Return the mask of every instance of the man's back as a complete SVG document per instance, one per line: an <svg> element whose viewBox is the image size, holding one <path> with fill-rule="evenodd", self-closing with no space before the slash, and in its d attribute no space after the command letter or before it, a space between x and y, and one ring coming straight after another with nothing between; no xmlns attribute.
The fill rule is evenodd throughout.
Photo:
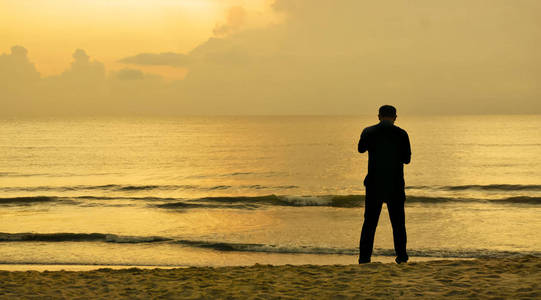
<svg viewBox="0 0 541 300"><path fill-rule="evenodd" d="M368 151L369 155L368 170L364 183L367 188L372 188L376 193L404 188L404 183L403 164L407 164L410 162L411 152L408 134L402 129L387 121L382 121L378 124L365 128L362 133L358 146L358 151L361 153Z"/></svg>
<svg viewBox="0 0 541 300"><path fill-rule="evenodd" d="M405 216L404 205L406 197L404 186L404 179L403 164L409 164L411 156L411 151L408 134L402 129L393 125L397 118L396 109L388 104L380 107L378 116L380 123L363 130L358 146L358 151L362 153L369 151L368 173L364 181L366 189L363 226L359 246L359 263L369 263L371 259L376 229L383 203L386 202L393 231L393 237L397 263L407 262L409 258L406 249L407 237L405 225Z"/></svg>

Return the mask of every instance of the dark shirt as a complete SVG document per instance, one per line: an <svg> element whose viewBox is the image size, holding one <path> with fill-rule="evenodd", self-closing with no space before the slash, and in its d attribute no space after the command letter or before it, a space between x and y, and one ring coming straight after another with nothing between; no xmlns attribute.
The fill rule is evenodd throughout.
<svg viewBox="0 0 541 300"><path fill-rule="evenodd" d="M411 151L409 138L407 132L388 121L381 121L379 124L365 128L362 132L358 146L358 151L361 153L368 151L369 158L368 163L368 173L364 181L365 186L377 194L382 194L387 197L391 191L404 191L404 179L403 164L409 164L411 157Z"/></svg>

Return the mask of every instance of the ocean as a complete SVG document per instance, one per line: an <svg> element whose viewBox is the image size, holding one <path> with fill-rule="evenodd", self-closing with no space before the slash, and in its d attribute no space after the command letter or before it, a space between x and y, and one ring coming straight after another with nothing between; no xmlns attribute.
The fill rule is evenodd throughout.
<svg viewBox="0 0 541 300"><path fill-rule="evenodd" d="M212 266L266 264L341 264L356 263L364 200L363 180L367 170L367 155L357 153L357 142L363 128L377 123L376 116L276 116L222 117L134 118L74 118L0 119L0 266L35 265L118 266ZM405 167L408 250L412 261L426 259L496 257L523 254L541 255L541 115L400 116L395 124L408 131L412 146L412 163ZM385 207L381 214L375 242L374 261L392 261L394 257L391 226Z"/></svg>

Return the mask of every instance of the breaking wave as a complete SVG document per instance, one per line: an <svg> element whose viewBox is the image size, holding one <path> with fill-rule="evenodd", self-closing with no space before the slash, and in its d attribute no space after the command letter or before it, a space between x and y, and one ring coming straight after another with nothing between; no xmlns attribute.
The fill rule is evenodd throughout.
<svg viewBox="0 0 541 300"><path fill-rule="evenodd" d="M300 246L248 243L237 243L221 241L211 241L180 239L156 236L122 236L114 234L92 233L0 233L0 242L85 242L124 243L136 244L139 243L167 243L187 247L207 249L224 252L245 252L289 254L348 255L358 255L358 248L339 248L308 246ZM452 258L473 258L504 257L516 255L530 255L541 256L541 251L505 251L482 249L408 249L409 255L419 257ZM394 249L386 249L376 248L373 255L382 256L395 256Z"/></svg>
<svg viewBox="0 0 541 300"><path fill-rule="evenodd" d="M134 185L112 184L108 184L104 185L85 185L63 186L43 186L21 187L0 187L0 191L7 192L51 192L86 191L92 191L99 190L107 192L126 192L149 191L164 191L187 190L205 191L226 190L233 188L232 186L226 185L203 186L197 185ZM278 189L282 190L297 189L299 186L291 185L270 186L260 185L244 185L236 187L238 188L258 190L271 189Z"/></svg>
<svg viewBox="0 0 541 300"><path fill-rule="evenodd" d="M365 199L365 195L329 195L307 196L282 196L278 195L248 196L207 197L192 199L165 197L132 197L122 196L116 197L94 196L86 196L67 197L51 196L39 196L17 197L0 198L0 205L28 205L44 203L55 203L73 205L84 205L86 200L99 201L103 201L102 205L106 205L106 201L111 200L131 200L136 201L151 202L150 206L165 209L219 208L255 209L262 206L275 206L308 207L312 206L331 207L349 208L362 207ZM482 203L507 204L530 204L537 205L541 204L541 197L519 196L494 199L459 198L445 197L407 196L406 204L411 203L423 203L430 204L475 202ZM92 205L100 205L95 203Z"/></svg>
<svg viewBox="0 0 541 300"><path fill-rule="evenodd" d="M122 236L113 234L93 233L0 233L0 242L30 242L34 241L43 242L99 242L122 243L139 243L162 242L172 240L169 238L154 236L143 237L135 236Z"/></svg>
<svg viewBox="0 0 541 300"><path fill-rule="evenodd" d="M106 184L102 185L84 185L62 186L43 186L21 187L0 187L0 191L7 192L42 192L51 191L61 192L72 191L89 191L98 190L111 192L150 191L163 191L186 190L208 191L219 190L227 190L237 188L258 190L271 189L287 190L298 189L300 186L292 185L283 185L271 186L255 184L251 185L230 186L226 185L203 186L199 185L141 185L119 184ZM466 191L470 190L485 191L541 191L541 185L533 184L529 185L513 184L490 184L486 185L467 185L445 186L407 186L406 189L412 190L433 190L456 191Z"/></svg>
<svg viewBox="0 0 541 300"><path fill-rule="evenodd" d="M409 186L405 188L410 189L435 189L453 191L475 190L490 191L541 191L541 185L532 185L510 184L491 184L487 185L468 185L446 186Z"/></svg>
<svg viewBox="0 0 541 300"><path fill-rule="evenodd" d="M295 206L299 207L308 206L323 206L348 208L355 207L360 207L364 205L365 195L333 195L311 196L286 196L268 195L266 196L242 197L207 197L198 199L190 200L190 203L198 203L202 202L211 203L223 203L232 204L236 203L255 204L283 206ZM484 199L462 198L414 196L413 196L407 196L406 203L436 203L459 202L501 203L526 204L541 204L541 197L533 197L525 196L511 197L496 199Z"/></svg>
<svg viewBox="0 0 541 300"><path fill-rule="evenodd" d="M60 202L60 201L72 204L77 203L77 202L72 200L72 199L60 197L52 196L28 196L26 197L14 197L0 198L0 204L6 204L27 205L37 203L56 202Z"/></svg>
<svg viewBox="0 0 541 300"><path fill-rule="evenodd" d="M260 244L216 242L209 241L177 240L176 243L192 247L203 248L221 251L256 252L294 254L325 254L348 255L358 255L358 248L333 248L306 246L287 246ZM424 257L459 258L476 258L499 257L503 257L515 255L532 255L541 256L541 252L537 251L503 251L483 249L462 249L458 250L444 249L408 249L409 256ZM373 254L377 256L395 256L395 249L387 249L375 248Z"/></svg>

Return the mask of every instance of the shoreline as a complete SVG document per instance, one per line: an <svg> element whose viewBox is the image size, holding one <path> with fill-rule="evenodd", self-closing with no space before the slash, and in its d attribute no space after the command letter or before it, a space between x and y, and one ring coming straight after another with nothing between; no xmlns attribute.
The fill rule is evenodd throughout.
<svg viewBox="0 0 541 300"><path fill-rule="evenodd" d="M67 263L0 263L0 271L36 271L40 272L51 271L73 271L77 272L86 271L92 271L102 269L112 269L116 270L123 269L131 269L135 268L142 269L164 269L187 268L211 268L234 267L249 267L255 265L272 265L276 266L293 265L350 265L356 263L358 256L345 255L323 254L318 254L325 256L341 256L352 257L346 261L340 260L329 263L323 260L321 263L307 263L301 257L306 254L286 254L289 255L297 255L302 259L297 263L293 263L289 260L282 263L275 264L266 262L260 262L253 264L210 265L152 265L118 264L89 264ZM409 263L416 263L429 261L448 260L454 261L459 260L474 260L477 258L455 257L428 257L410 256ZM372 255L372 263L379 263L388 264L395 263L395 256L382 256ZM271 255L285 255L283 254L276 254L272 253Z"/></svg>
<svg viewBox="0 0 541 300"><path fill-rule="evenodd" d="M495 297L533 299L541 296L541 256L521 256L516 257L463 260L438 260L400 264L374 263L359 265L262 265L227 267L193 267L166 269L162 268L148 269L135 268L123 269L104 268L90 271L0 271L0 298L29 298L33 297L56 298L86 297L99 298L153 298L157 297L176 299L221 298L289 298L346 299L371 297L378 299L423 297L428 298L488 298Z"/></svg>

